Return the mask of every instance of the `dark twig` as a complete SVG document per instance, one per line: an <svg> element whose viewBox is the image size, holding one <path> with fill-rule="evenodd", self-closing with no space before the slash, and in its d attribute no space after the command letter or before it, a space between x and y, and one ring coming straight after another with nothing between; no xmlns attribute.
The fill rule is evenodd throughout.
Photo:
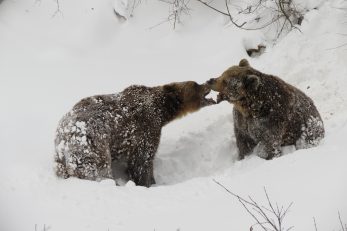
<svg viewBox="0 0 347 231"><path fill-rule="evenodd" d="M244 9L242 9L237 13L240 14L251 14L257 11L261 6L264 7L262 4L264 0L259 0L259 2L257 4L248 6Z"/></svg>
<svg viewBox="0 0 347 231"><path fill-rule="evenodd" d="M173 29L175 29L177 24L177 23L181 23L181 15L184 14L188 15L190 10L190 9L188 6L189 0L172 0L174 1L168 0L159 0L170 5L170 13L167 19L163 22L156 25L157 26L165 22L173 22Z"/></svg>
<svg viewBox="0 0 347 231"><path fill-rule="evenodd" d="M148 28L150 30L154 29L154 28L159 26L170 21L170 19L168 18L164 20Z"/></svg>
<svg viewBox="0 0 347 231"><path fill-rule="evenodd" d="M286 20L287 21L288 21L291 27L292 28L293 28L293 24L291 20L289 15L287 13L288 10L286 10L284 4L285 4L283 0L277 0L279 1L275 3L279 6L278 7L281 11L281 12L284 16ZM290 4L288 3L287 3L288 5Z"/></svg>
<svg viewBox="0 0 347 231"><path fill-rule="evenodd" d="M274 220L270 219L267 215L254 200L250 197L249 198L252 202L254 206L255 209L254 209L258 214L262 216L264 220L266 220L267 223L276 231L280 231L276 226L274 223L275 223Z"/></svg>
<svg viewBox="0 0 347 231"><path fill-rule="evenodd" d="M315 231L319 231L318 230L317 226L316 221L314 216L313 218L315 229Z"/></svg>
<svg viewBox="0 0 347 231"><path fill-rule="evenodd" d="M239 201L243 206L246 210L253 218L257 223L259 225L265 230L263 231L267 231L267 228L262 224L268 224L268 221L262 222L260 222L258 218L253 214L245 204L243 200L243 199L238 196L237 196Z"/></svg>
<svg viewBox="0 0 347 231"><path fill-rule="evenodd" d="M289 24L290 29L296 29L301 32L299 28L294 25L297 21L301 20L302 22L303 17L295 8L291 0L287 1L283 0L275 0L276 8L269 7L262 3L269 1L270 0L259 0L255 5L249 5L245 8L238 11L238 14L254 14L257 10L266 9L273 11L275 13L270 21L266 23L261 26L253 28L244 26L249 22L244 22L240 24L235 21L230 11L228 0L225 0L225 6L226 12L217 8L213 6L209 3L202 0L195 0L203 4L214 11L223 15L227 16L232 24L238 28L245 30L259 30L267 27L277 22L282 18L285 18L282 24L277 26L281 28L277 31L277 38L279 38L288 24ZM259 18L254 19L258 22L261 19ZM294 16L293 20L290 16Z"/></svg>
<svg viewBox="0 0 347 231"><path fill-rule="evenodd" d="M235 26L239 28L243 28L243 26L247 23L245 22L244 22L240 25L239 25L235 22L234 21L230 13L229 6L228 7L228 2L229 1L225 0L225 3L228 14L230 20Z"/></svg>
<svg viewBox="0 0 347 231"><path fill-rule="evenodd" d="M236 197L241 204L245 209L250 216L256 221L256 224L253 224L250 228L251 231L255 225L259 225L265 231L287 231L291 230L294 226L290 226L290 227L284 230L283 222L284 218L293 204L293 202L289 204L289 205L285 210L283 206L280 206L276 203L275 205L271 202L269 194L267 192L264 186L264 192L266 196L268 207L263 206L258 204L252 197L248 196L248 199L245 199L227 189L224 185L213 179L214 182L220 186L226 191L233 196Z"/></svg>
<svg viewBox="0 0 347 231"><path fill-rule="evenodd" d="M326 49L328 50L332 50L337 49L342 47L347 46L347 43L345 43L336 47L330 48Z"/></svg>
<svg viewBox="0 0 347 231"><path fill-rule="evenodd" d="M338 216L341 227L341 231L347 231L346 226L347 226L346 223L344 227L340 214L339 210L338 212Z"/></svg>
<svg viewBox="0 0 347 231"><path fill-rule="evenodd" d="M203 4L209 8L217 12L226 16L230 16L230 14L224 12L215 8L216 7L213 7L209 4L208 3L201 0L196 0L199 2Z"/></svg>
<svg viewBox="0 0 347 231"><path fill-rule="evenodd" d="M59 0L55 0L56 2L57 8L55 12L53 13L52 18L54 18L57 14L61 14L62 16L62 13Z"/></svg>
<svg viewBox="0 0 347 231"><path fill-rule="evenodd" d="M249 5L245 8L240 7L232 5L234 8L238 9L238 15L242 14L246 15L254 14L258 11L260 12L271 10L271 17L268 22L263 22L262 16L258 16L251 20L238 23L233 16L230 9L229 0L224 0L225 9L219 9L211 4L212 1L208 2L207 0L194 0L200 3L212 10L222 15L227 16L231 24L241 29L250 31L263 29L273 24L275 24L277 32L277 39L284 31L288 31L294 29L301 30L294 25L298 23L300 24L303 19L302 14L296 9L291 0L259 0L254 4ZM176 28L177 23L181 23L181 14L189 14L190 10L188 6L189 0L159 0L171 5L170 12L168 19L163 22L173 22L173 28ZM261 26L250 26L252 21L258 23L261 21ZM271 1L274 2L274 5L271 3L269 7L266 3ZM159 23L158 25L163 24Z"/></svg>
<svg viewBox="0 0 347 231"><path fill-rule="evenodd" d="M214 182L220 186L230 194L237 198L242 205L246 210L253 218L257 223L259 225L265 230L263 231L267 231L267 230L264 226L265 222L260 222L256 216L250 211L246 205L246 203L248 204L252 204L249 202L237 195L232 192L219 182L214 179L213 180Z"/></svg>

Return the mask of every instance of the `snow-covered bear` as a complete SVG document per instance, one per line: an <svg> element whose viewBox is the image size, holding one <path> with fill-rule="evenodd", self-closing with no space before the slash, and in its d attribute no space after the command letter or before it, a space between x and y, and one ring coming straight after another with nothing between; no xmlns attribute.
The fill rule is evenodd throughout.
<svg viewBox="0 0 347 231"><path fill-rule="evenodd" d="M317 146L323 138L325 133L322 119L312 100L301 91L293 86L274 76L262 73L252 68L246 59L242 59L238 66L233 66L227 69L219 78L211 79L206 83L214 90L219 92L217 102L226 100L234 105L233 116L234 114L234 128L240 160L255 149L258 155L263 158L268 159L281 155L281 146L291 145L295 145L297 149L307 148Z"/></svg>
<svg viewBox="0 0 347 231"><path fill-rule="evenodd" d="M171 121L188 113L196 111L205 106L215 103L212 99L206 99L205 96L211 91L207 85L200 85L192 81L173 83L156 87L150 87L133 85L118 94L100 95L84 98L74 106L72 110L63 117L59 123L56 133L55 145L56 153L55 158L57 175L64 178L75 177L92 180L96 180L113 177L111 165L112 161L125 161L127 165L127 171L129 178L139 185L148 187L155 182L153 175L153 160L159 144L162 127Z"/></svg>

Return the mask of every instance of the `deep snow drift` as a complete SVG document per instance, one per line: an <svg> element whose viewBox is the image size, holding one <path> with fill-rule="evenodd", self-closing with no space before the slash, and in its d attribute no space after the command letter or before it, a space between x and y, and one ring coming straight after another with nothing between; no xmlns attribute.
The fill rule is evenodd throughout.
<svg viewBox="0 0 347 231"><path fill-rule="evenodd" d="M80 0L60 0L60 12L55 1L15 1L5 0L0 5L0 104L2 108L0 119L0 176L0 231L44 230L84 230L248 230L254 222L239 202L211 180L215 178L240 196L250 195L260 203L267 202L262 189L265 185L272 200L284 205L294 202L286 221L287 227L294 225L294 230L314 230L313 217L317 220L318 230L339 230L338 210L342 219L347 222L346 148L347 126L347 47L341 45L346 43L347 2L342 0L312 1L301 1L311 10L306 14L300 31L294 30L274 45L268 43L266 53L258 58L248 58L252 66L265 73L277 75L302 90L313 99L324 120L327 137L319 147L305 150L286 149L287 155L268 162L253 155L241 161L237 161L237 153L233 131L232 106L226 102L208 107L169 124L163 129L161 142L155 163L156 186L150 188L136 187L131 181L120 187L111 180L96 182L74 179L62 180L56 178L53 172L54 133L59 120L78 100L86 96L117 92L132 84L141 84L153 86L176 81L194 80L200 83L219 75L227 68L238 63L241 58L248 57L243 47L268 41L266 31L242 31L226 23L227 19L198 4L180 27L173 31L169 23L153 27L165 19L168 13L168 5L159 1L143 1L128 21L119 20L113 12L114 1Z"/></svg>

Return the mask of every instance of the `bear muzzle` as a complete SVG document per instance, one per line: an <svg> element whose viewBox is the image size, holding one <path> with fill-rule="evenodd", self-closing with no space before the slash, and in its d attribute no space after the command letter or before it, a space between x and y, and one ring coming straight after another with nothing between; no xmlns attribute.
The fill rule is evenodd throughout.
<svg viewBox="0 0 347 231"><path fill-rule="evenodd" d="M218 104L223 101L228 100L229 100L229 97L221 91L220 86L220 84L218 84L218 78L212 78L206 82L206 86L207 85L214 91L216 91L220 93L217 95L217 99L216 103Z"/></svg>
<svg viewBox="0 0 347 231"><path fill-rule="evenodd" d="M211 91L211 90L210 86L205 83L206 84L201 85L202 87L202 92L203 90L202 95L203 96L202 99L201 106L206 106L216 104L215 100L214 100L211 98L206 98L206 97Z"/></svg>
<svg viewBox="0 0 347 231"><path fill-rule="evenodd" d="M205 83L205 84L209 86L209 88L215 91L217 91L216 82L217 84L217 78L212 78Z"/></svg>

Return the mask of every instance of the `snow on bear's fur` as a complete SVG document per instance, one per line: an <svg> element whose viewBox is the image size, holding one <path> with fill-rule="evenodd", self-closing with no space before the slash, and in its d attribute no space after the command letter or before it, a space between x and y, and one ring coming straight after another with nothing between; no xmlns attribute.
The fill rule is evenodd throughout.
<svg viewBox="0 0 347 231"><path fill-rule="evenodd" d="M127 163L127 174L136 184L148 187L155 182L153 175L153 160L159 144L162 127L171 121L190 112L197 111L202 107L215 103L210 99L204 99L211 90L205 85L200 85L192 81L175 83L157 87L131 86L118 94L100 95L86 98L77 103L61 120L57 129L55 142L56 148L56 175L65 178L72 176L84 179L95 180L106 178L113 178L111 165L113 161L123 162Z"/></svg>

